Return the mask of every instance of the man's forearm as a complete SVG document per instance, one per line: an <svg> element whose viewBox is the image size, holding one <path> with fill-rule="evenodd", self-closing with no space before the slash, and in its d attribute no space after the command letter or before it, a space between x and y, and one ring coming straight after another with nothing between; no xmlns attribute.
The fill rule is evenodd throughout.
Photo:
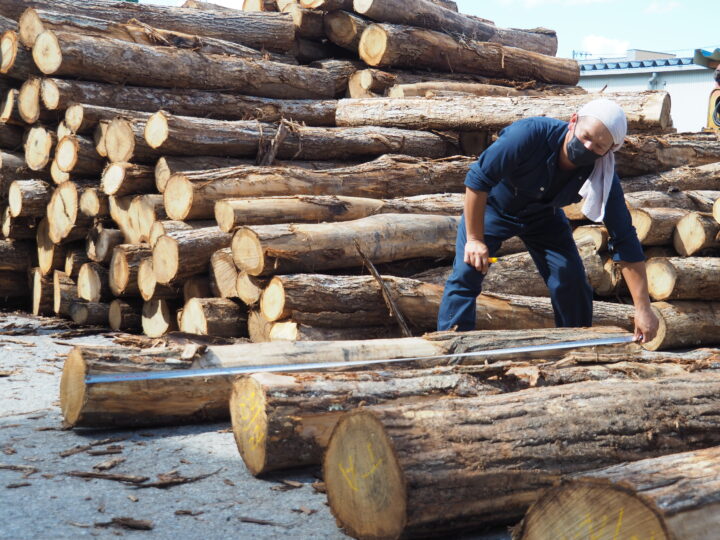
<svg viewBox="0 0 720 540"><path fill-rule="evenodd" d="M468 241L473 240L484 241L484 217L487 198L487 192L473 190L466 187L466 191L464 205L464 210L467 238Z"/></svg>
<svg viewBox="0 0 720 540"><path fill-rule="evenodd" d="M631 295L636 308L649 308L650 306L646 268L645 261L631 263L627 262L621 262L621 270Z"/></svg>

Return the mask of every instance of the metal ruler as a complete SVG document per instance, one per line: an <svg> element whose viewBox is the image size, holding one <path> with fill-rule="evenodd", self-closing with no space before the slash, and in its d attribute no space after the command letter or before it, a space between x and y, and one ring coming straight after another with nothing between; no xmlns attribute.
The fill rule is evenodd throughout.
<svg viewBox="0 0 720 540"><path fill-rule="evenodd" d="M633 334L627 336L563 342L548 344L484 350L480 351L439 355L382 359L347 361L303 363L228 367L150 372L132 372L92 375L85 377L85 384L93 384L123 382L215 377L216 376L227 376L266 372L280 372L313 371L335 368L347 367L370 366L380 364L389 364L418 361L449 359L451 364L463 358L527 353L627 343L635 341Z"/></svg>

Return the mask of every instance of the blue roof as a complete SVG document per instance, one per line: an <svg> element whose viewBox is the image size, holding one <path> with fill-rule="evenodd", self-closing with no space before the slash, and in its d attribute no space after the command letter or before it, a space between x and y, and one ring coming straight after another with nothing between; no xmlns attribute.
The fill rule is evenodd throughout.
<svg viewBox="0 0 720 540"><path fill-rule="evenodd" d="M678 66L685 65L690 65L694 63L692 58L686 57L684 58L670 58L649 60L629 61L628 60L622 61L601 62L593 63L581 63L580 66L581 71L596 71L611 70L656 67Z"/></svg>

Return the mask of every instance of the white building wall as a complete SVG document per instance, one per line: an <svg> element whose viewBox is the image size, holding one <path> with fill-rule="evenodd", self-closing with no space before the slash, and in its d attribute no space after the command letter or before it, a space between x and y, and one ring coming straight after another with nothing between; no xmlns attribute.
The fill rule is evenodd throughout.
<svg viewBox="0 0 720 540"><path fill-rule="evenodd" d="M650 89L649 80L653 73L657 73L658 78L653 89L668 91L671 97L671 113L674 127L680 132L695 132L700 131L706 126L709 97L714 86L713 71L708 69L699 69L676 71L659 71L666 68L659 68L655 72L650 69L645 72L625 73L621 70L609 70L605 73L600 74L595 72L591 75L581 75L580 86L591 92L596 92L607 86L606 91L641 91Z"/></svg>

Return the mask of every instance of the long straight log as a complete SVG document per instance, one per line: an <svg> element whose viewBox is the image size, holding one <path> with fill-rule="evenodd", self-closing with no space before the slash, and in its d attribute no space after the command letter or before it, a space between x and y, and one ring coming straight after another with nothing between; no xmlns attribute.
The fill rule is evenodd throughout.
<svg viewBox="0 0 720 540"><path fill-rule="evenodd" d="M349 99L340 100L337 108L336 119L338 126L356 126L369 125L428 130L498 130L520 119L535 116L548 116L567 121L580 107L596 98L592 93L587 95L495 97L497 96L446 98L377 98L361 100ZM613 93L606 96L620 105L625 112L631 132L666 129L670 124L670 96L665 92L645 92L641 93Z"/></svg>
<svg viewBox="0 0 720 540"><path fill-rule="evenodd" d="M641 244L645 246L655 246L672 245L675 228L678 222L690 213L690 210L671 208L630 208L631 218Z"/></svg>
<svg viewBox="0 0 720 540"><path fill-rule="evenodd" d="M238 10L230 14L143 4L128 4L120 1L88 0L79 5L72 0L3 0L0 6L0 11L10 18L18 20L26 8L32 7L122 23L135 19L143 23L159 28L190 34L215 38L242 44L259 49L264 48L281 52L291 50L294 37L292 21L288 15L279 14L246 13Z"/></svg>
<svg viewBox="0 0 720 540"><path fill-rule="evenodd" d="M655 300L720 300L720 258L710 257L674 257L672 258L653 258L647 264L648 286L650 296Z"/></svg>
<svg viewBox="0 0 720 540"><path fill-rule="evenodd" d="M716 221L711 213L692 212L678 221L675 228L673 239L673 244L676 251L682 256L690 257L696 254L704 249L720 247L720 242L717 238L720 231L720 223Z"/></svg>
<svg viewBox="0 0 720 540"><path fill-rule="evenodd" d="M643 346L649 350L665 350L683 347L696 347L720 344L720 306L719 302L691 301L674 301L672 302L656 302L652 304L660 323L656 338Z"/></svg>
<svg viewBox="0 0 720 540"><path fill-rule="evenodd" d="M267 335L265 341L332 341L365 340L396 338L402 337L402 333L399 327L389 326L357 326L334 328L308 325L292 320L271 323L267 330Z"/></svg>
<svg viewBox="0 0 720 540"><path fill-rule="evenodd" d="M39 35L33 48L33 57L40 70L46 75L58 77L74 77L111 83L123 83L164 88L192 88L208 90L216 89L277 98L318 99L334 97L335 81L330 73L310 68L263 60L247 60L241 57L212 54L201 54L190 50L154 47L107 38L99 38L46 30Z"/></svg>
<svg viewBox="0 0 720 540"><path fill-rule="evenodd" d="M416 156L438 158L453 154L453 146L441 136L427 132L378 127L324 128L292 125L277 152L278 158L305 159L355 159L389 153L398 153ZM250 121L223 121L170 115L161 111L151 116L146 125L144 134L147 146L164 155L185 155L190 150L207 155L221 155L239 157L257 155L261 139L273 140L277 133L276 126Z"/></svg>
<svg viewBox="0 0 720 540"><path fill-rule="evenodd" d="M200 221L190 222L171 220L163 220L153 223L150 230L149 243L151 247L154 247L160 237L164 236L177 231L186 231L216 226L216 223L212 221Z"/></svg>
<svg viewBox="0 0 720 540"><path fill-rule="evenodd" d="M387 89L386 93L388 98L434 97L467 97L471 96L484 97L492 96L499 97L532 96L571 95L581 94L585 92L577 92L578 87L564 86L550 86L542 91L531 89L521 89L505 86L472 82L455 82L444 80L430 81L409 84L397 84ZM362 97L350 95L349 97Z"/></svg>
<svg viewBox="0 0 720 540"><path fill-rule="evenodd" d="M167 284L180 282L191 276L207 272L212 254L216 251L230 246L233 239L231 235L222 231L216 227L172 232L158 239L152 251L153 267L157 281L161 284Z"/></svg>
<svg viewBox="0 0 720 540"><path fill-rule="evenodd" d="M356 14L338 10L333 12L326 13L323 20L324 26L324 31L329 40L339 46L354 52L358 51L361 36L364 31L370 24L368 20L358 16Z"/></svg>
<svg viewBox="0 0 720 540"><path fill-rule="evenodd" d="M109 305L105 303L95 302L89 302L79 301L74 303L69 307L71 317L75 323L88 326L107 326L108 322Z"/></svg>
<svg viewBox="0 0 720 540"><path fill-rule="evenodd" d="M406 26L386 24L373 24L363 32L359 46L360 57L370 66L387 66L413 68L426 68L442 71L477 74L519 80L538 80L546 83L576 85L579 80L579 67L577 62L489 42L476 41L459 36L455 37L439 32Z"/></svg>
<svg viewBox="0 0 720 540"><path fill-rule="evenodd" d="M717 511L720 489L718 484L720 448L716 447L697 451L672 454L613 466L572 476L564 481L561 486L548 489L529 509L522 522L514 532L514 538L521 540L538 540L583 534L589 529L598 538L611 537L640 538L648 536L658 539L674 539L699 540L712 537L720 524Z"/></svg>
<svg viewBox="0 0 720 540"><path fill-rule="evenodd" d="M554 31L545 29L528 30L510 29L503 29L474 17L461 14L440 6L429 0L354 0L353 8L359 14L379 22L399 24L433 30L450 34L461 34L470 39L482 42L495 42L506 46L524 49L545 55L554 56L557 52L557 36Z"/></svg>
<svg viewBox="0 0 720 540"><path fill-rule="evenodd" d="M658 173L685 166L699 166L720 161L720 141L714 138L710 139L689 137L683 134L662 136L648 135L629 135L625 140L625 144L615 153L616 159L616 170L621 178Z"/></svg>
<svg viewBox="0 0 720 540"><path fill-rule="evenodd" d="M448 256L454 252L454 241L457 225L457 218L447 216L384 214L347 222L311 225L272 225L240 228L232 238L233 257L238 268L246 271L251 275L262 275L361 266L363 261L356 248L356 243L375 264L380 263L420 257Z"/></svg>
<svg viewBox="0 0 720 540"><path fill-rule="evenodd" d="M705 448L718 444L717 423L720 374L701 373L648 381L607 381L601 385L591 382L528 390L495 396L427 401L412 405L372 407L343 416L334 430L324 460L324 474L330 506L343 529L356 538L393 538L444 533L495 523L506 523L522 515L545 487L549 487L563 475L614 464L657 456L667 452Z"/></svg>
<svg viewBox="0 0 720 540"><path fill-rule="evenodd" d="M713 190L718 187L718 177L720 177L720 161L699 166L682 166L661 173L626 178L621 180L623 190L626 194L637 191L647 191L652 190L663 191Z"/></svg>
<svg viewBox="0 0 720 540"><path fill-rule="evenodd" d="M668 192L656 191L642 191L632 192L625 195L625 199L629 208L670 208L692 210L700 212L711 212L714 201L720 197L720 191L714 190L696 190L694 191L672 191Z"/></svg>

